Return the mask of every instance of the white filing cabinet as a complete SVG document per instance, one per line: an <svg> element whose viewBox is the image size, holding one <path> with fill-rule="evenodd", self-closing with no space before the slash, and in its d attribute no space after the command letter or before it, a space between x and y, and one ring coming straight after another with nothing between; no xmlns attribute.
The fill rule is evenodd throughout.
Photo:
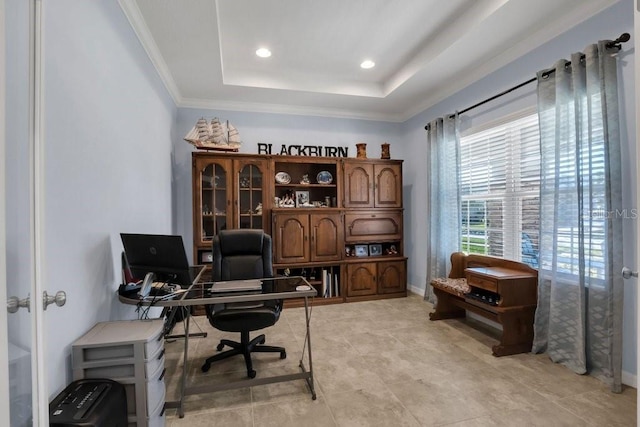
<svg viewBox="0 0 640 427"><path fill-rule="evenodd" d="M99 323L72 344L72 363L74 380L89 378L107 378L117 381L126 387L129 427L161 427L165 425L164 409L165 397L163 319L154 320L140 320L105 322Z"/></svg>

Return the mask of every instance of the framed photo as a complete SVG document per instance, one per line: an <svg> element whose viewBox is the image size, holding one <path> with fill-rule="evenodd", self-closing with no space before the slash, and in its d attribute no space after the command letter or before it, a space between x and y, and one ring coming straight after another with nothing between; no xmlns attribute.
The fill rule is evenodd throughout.
<svg viewBox="0 0 640 427"><path fill-rule="evenodd" d="M355 245L355 256L368 256L369 254L367 245Z"/></svg>
<svg viewBox="0 0 640 427"><path fill-rule="evenodd" d="M382 255L382 245L380 244L370 244L369 247L369 255L372 256L377 256Z"/></svg>
<svg viewBox="0 0 640 427"><path fill-rule="evenodd" d="M309 204L309 191L303 190L305 191L295 191L296 208L297 207L301 207L310 205Z"/></svg>
<svg viewBox="0 0 640 427"><path fill-rule="evenodd" d="M206 251L208 252L202 252L201 255L200 263L211 263L213 259L212 252L210 251Z"/></svg>

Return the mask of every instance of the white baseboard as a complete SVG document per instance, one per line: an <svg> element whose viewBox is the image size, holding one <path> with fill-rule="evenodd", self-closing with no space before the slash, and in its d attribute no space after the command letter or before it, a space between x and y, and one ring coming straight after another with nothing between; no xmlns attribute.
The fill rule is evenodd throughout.
<svg viewBox="0 0 640 427"><path fill-rule="evenodd" d="M628 386L632 387L637 388L637 375L622 370L622 383ZM474 319L496 328L501 329L500 325L482 317L471 313L468 314ZM420 296L424 296L424 287L419 287L411 284L407 284L407 290L410 292Z"/></svg>
<svg viewBox="0 0 640 427"><path fill-rule="evenodd" d="M622 371L622 383L629 386L633 387L637 389L637 375L629 373L625 371Z"/></svg>
<svg viewBox="0 0 640 427"><path fill-rule="evenodd" d="M424 296L425 289L423 288L425 287L420 287L409 284L407 284L407 290L412 293L422 296Z"/></svg>

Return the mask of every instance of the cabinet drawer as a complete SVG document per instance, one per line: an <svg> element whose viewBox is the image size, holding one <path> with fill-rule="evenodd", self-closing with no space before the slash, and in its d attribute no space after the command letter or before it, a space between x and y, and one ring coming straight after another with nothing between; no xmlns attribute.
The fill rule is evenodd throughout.
<svg viewBox="0 0 640 427"><path fill-rule="evenodd" d="M495 279L479 276L472 273L467 273L467 281L469 286L473 286L484 289L489 291L496 292L498 291L497 282Z"/></svg>
<svg viewBox="0 0 640 427"><path fill-rule="evenodd" d="M345 216L345 242L393 240L398 240L402 239L402 211L360 211L359 212L347 213Z"/></svg>

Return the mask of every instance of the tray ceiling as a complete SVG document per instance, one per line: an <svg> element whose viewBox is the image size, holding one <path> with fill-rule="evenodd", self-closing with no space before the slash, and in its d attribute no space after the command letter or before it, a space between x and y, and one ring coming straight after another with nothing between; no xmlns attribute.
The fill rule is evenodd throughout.
<svg viewBox="0 0 640 427"><path fill-rule="evenodd" d="M343 117L402 122L449 96L611 5L615 0L370 0L120 0L120 4L177 105L185 107ZM259 58L255 53L259 47L267 47L273 54L268 58ZM375 67L363 70L359 65L366 59L374 61Z"/></svg>

